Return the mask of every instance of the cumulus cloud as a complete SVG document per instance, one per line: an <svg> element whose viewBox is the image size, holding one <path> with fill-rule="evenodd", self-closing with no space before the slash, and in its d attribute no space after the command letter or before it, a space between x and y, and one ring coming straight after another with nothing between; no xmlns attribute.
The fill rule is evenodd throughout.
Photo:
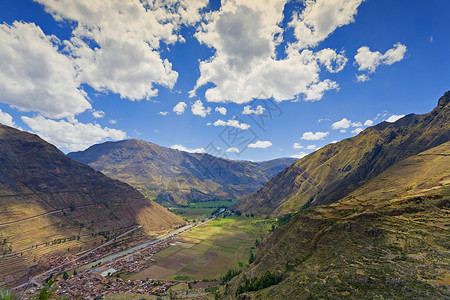
<svg viewBox="0 0 450 300"><path fill-rule="evenodd" d="M223 115L226 115L227 111L228 110L224 107L217 107L216 106L215 111L218 112Z"/></svg>
<svg viewBox="0 0 450 300"><path fill-rule="evenodd" d="M310 150L314 150L318 149L316 145L312 144L313 145L309 145L305 147L298 143L294 143L293 146L294 149L296 150L303 149Z"/></svg>
<svg viewBox="0 0 450 300"><path fill-rule="evenodd" d="M242 130L246 130L250 128L250 125L249 125L245 123L239 123L239 121L234 119L231 119L227 121L224 121L220 119L213 123L209 123L206 125L221 126L228 126L237 128Z"/></svg>
<svg viewBox="0 0 450 300"><path fill-rule="evenodd" d="M166 116L168 115L168 111L162 111L158 113L159 115Z"/></svg>
<svg viewBox="0 0 450 300"><path fill-rule="evenodd" d="M364 122L364 126L372 126L374 122L371 120L367 120Z"/></svg>
<svg viewBox="0 0 450 300"><path fill-rule="evenodd" d="M264 149L269 147L273 145L272 144L270 141L262 141L258 140L254 143L252 143L248 144L248 147L251 148L260 148Z"/></svg>
<svg viewBox="0 0 450 300"><path fill-rule="evenodd" d="M235 147L231 147L227 149L226 152L239 153L240 152L239 149L238 149Z"/></svg>
<svg viewBox="0 0 450 300"><path fill-rule="evenodd" d="M117 120L112 120L114 119L108 121L110 122L108 123L112 124L116 124L117 122Z"/></svg>
<svg viewBox="0 0 450 300"><path fill-rule="evenodd" d="M177 103L173 109L173 113L174 112L178 115L182 115L184 113L187 106L188 105L184 102L180 102L178 103Z"/></svg>
<svg viewBox="0 0 450 300"><path fill-rule="evenodd" d="M300 159L308 155L309 154L305 152L301 152L298 154L293 155L290 157Z"/></svg>
<svg viewBox="0 0 450 300"><path fill-rule="evenodd" d="M302 145L298 143L294 143L293 146L294 149L297 150L305 148L302 146Z"/></svg>
<svg viewBox="0 0 450 300"><path fill-rule="evenodd" d="M356 75L356 78L357 82L365 82L370 80L370 77L369 76L365 74L360 74L362 75Z"/></svg>
<svg viewBox="0 0 450 300"><path fill-rule="evenodd" d="M364 129L360 127L358 128L357 128L351 131L351 133L358 134L364 130Z"/></svg>
<svg viewBox="0 0 450 300"><path fill-rule="evenodd" d="M382 64L387 65L392 65L393 63L401 61L404 57L407 50L406 46L400 43L396 43L393 48L386 51L385 54L382 54L378 51L373 52L366 46L360 47L357 51L357 53L354 58L359 71L367 71L371 73L375 72L376 68Z"/></svg>
<svg viewBox="0 0 450 300"><path fill-rule="evenodd" d="M298 41L295 45L295 47L300 49L313 46L317 46L319 42L323 41L325 39L339 27L352 23L357 12L358 6L365 0L319 0L315 1L305 1L305 9L301 12L295 15L289 25L294 28L294 33Z"/></svg>
<svg viewBox="0 0 450 300"><path fill-rule="evenodd" d="M248 115L253 114L259 116L257 115L262 115L266 109L263 106L259 105L254 109L253 108L252 110L250 105L248 105L244 107L243 114Z"/></svg>
<svg viewBox="0 0 450 300"><path fill-rule="evenodd" d="M188 148L180 144L176 144L171 146L170 147L170 148L175 149L181 151L192 153L206 153L206 152L204 148Z"/></svg>
<svg viewBox="0 0 450 300"><path fill-rule="evenodd" d="M15 21L12 25L0 24L0 75L0 101L24 111L37 111L49 117L56 118L70 117L92 108L87 99L87 95L81 88L76 79L77 75L74 63L69 57L59 52L58 48L60 41L54 36L46 36L40 28L34 24Z"/></svg>
<svg viewBox="0 0 450 300"><path fill-rule="evenodd" d="M406 115L393 115L389 117L386 121L386 122L390 122L391 123L395 122L400 119L404 117Z"/></svg>
<svg viewBox="0 0 450 300"><path fill-rule="evenodd" d="M106 114L102 111L97 110L93 110L92 113L93 117L96 118L103 118L105 115Z"/></svg>
<svg viewBox="0 0 450 300"><path fill-rule="evenodd" d="M0 122L1 124L13 127L17 126L13 120L12 116L7 113L3 112L0 108Z"/></svg>
<svg viewBox="0 0 450 300"><path fill-rule="evenodd" d="M358 127L362 126L361 122L352 122L352 121L345 118L342 119L342 120L335 122L331 125L331 128L335 130L340 129L347 129L351 126L354 127Z"/></svg>
<svg viewBox="0 0 450 300"><path fill-rule="evenodd" d="M66 51L74 57L79 73L78 78L81 82L89 84L98 91L111 91L120 95L120 97L132 100L148 99L157 95L159 91L154 87L155 83L172 89L179 75L172 68L171 62L160 57L160 41L170 45L179 42L184 42L184 38L178 34L179 29L182 24L193 24L201 19L199 11L209 3L205 0L197 1L144 1L134 0L126 1L114 0L110 1L34 0L44 5L46 11L58 21L70 20L76 22L77 26L73 31L70 41L66 41Z"/></svg>
<svg viewBox="0 0 450 300"><path fill-rule="evenodd" d="M198 115L202 117L206 117L207 114L210 114L211 110L211 107L205 108L201 100L196 100L194 104L192 105L191 110L194 115Z"/></svg>
<svg viewBox="0 0 450 300"><path fill-rule="evenodd" d="M206 89L205 98L210 102L232 102L241 104L249 102L254 99L265 99L272 98L278 101L298 99L311 100L320 100L326 90L338 89L338 84L328 79L322 80L318 77L323 67L330 72L340 72L348 61L343 52L339 53L332 49L323 49L316 53L301 46L315 45L304 40L310 39L297 30L295 37L299 40L290 44L282 59L277 59L276 46L282 42L282 30L291 30L290 28L282 29L279 25L283 19L283 10L287 0L261 1L251 1L237 0L224 2L219 11L210 13L195 36L200 42L215 50L214 56L199 63L200 76L189 96L194 97L199 88L211 82L215 85ZM314 37L315 42L321 41L336 28L352 22L359 1L306 1L304 15L295 17L288 27L299 28L303 24ZM329 22L330 17L333 29L322 25ZM329 31L324 36L323 31ZM327 11L326 15L320 12ZM338 6L333 2L339 2Z"/></svg>
<svg viewBox="0 0 450 300"><path fill-rule="evenodd" d="M307 140L323 140L327 135L328 137L329 132L318 132L312 133L314 132L305 132L300 139Z"/></svg>
<svg viewBox="0 0 450 300"><path fill-rule="evenodd" d="M24 116L20 119L42 138L58 147L67 149L70 151L76 151L83 150L92 145L107 140L121 140L126 138L126 133L120 130L115 129L111 129L107 127L102 128L99 124L87 123L89 124L80 123L74 119L70 122L62 120L57 121L44 118L43 116L31 117Z"/></svg>

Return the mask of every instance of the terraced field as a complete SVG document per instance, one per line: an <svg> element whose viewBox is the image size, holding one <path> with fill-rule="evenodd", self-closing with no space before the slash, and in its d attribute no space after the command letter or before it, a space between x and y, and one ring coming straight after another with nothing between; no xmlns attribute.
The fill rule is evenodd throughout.
<svg viewBox="0 0 450 300"><path fill-rule="evenodd" d="M256 239L261 240L261 236L266 235L271 227L273 222L272 220L259 220L251 218L237 217L229 217L211 221L188 232L182 234L177 244L158 253L153 258L153 262L149 260L150 267L133 276L129 279L144 279L148 278L159 279L173 279L180 280L203 279L217 279L226 273L228 269L233 269L238 270L243 268L248 262L250 255L250 250L254 245Z"/></svg>

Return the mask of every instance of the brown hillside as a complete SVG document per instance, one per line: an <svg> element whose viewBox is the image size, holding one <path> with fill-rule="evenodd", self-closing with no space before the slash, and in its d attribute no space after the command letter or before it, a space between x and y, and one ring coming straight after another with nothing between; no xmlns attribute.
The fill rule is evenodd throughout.
<svg viewBox="0 0 450 300"><path fill-rule="evenodd" d="M217 199L227 200L241 197L249 194L260 187L277 173L297 160L290 158L282 158L264 162L235 161L212 156L208 154L190 153L160 146L141 140L132 139L116 142L108 142L92 146L84 151L69 153L68 156L79 162L87 164L108 176L128 183L147 195L155 197L159 203L168 203L178 205L185 205L193 201L205 201Z"/></svg>
<svg viewBox="0 0 450 300"><path fill-rule="evenodd" d="M105 231L120 233L139 225L147 232L154 232L167 230L183 223L182 220L159 205L148 199L126 183L111 179L90 167L70 159L55 147L34 135L0 124L0 234L3 244L0 254L21 251L30 247L51 242L57 239L67 239L74 236L81 236L78 240L56 247L43 247L36 251L30 250L21 255L19 260L7 267L2 264L7 262L10 258L0 258L0 283L18 280L22 275L21 266L25 269L32 265L33 255L38 256L59 251L60 247L85 250L92 246L90 235ZM8 270L14 273L5 274ZM11 265L14 269L8 269Z"/></svg>
<svg viewBox="0 0 450 300"><path fill-rule="evenodd" d="M256 192L242 199L230 208L247 213L253 213L263 215L278 215L297 211L306 204L311 205L316 205L332 203L347 195L366 182L401 160L441 144L450 140L450 92L447 92L439 101L438 105L432 112L422 115L410 114L394 123L383 122L373 127L368 128L356 136L337 143L328 145L301 159L291 166L278 174Z"/></svg>
<svg viewBox="0 0 450 300"><path fill-rule="evenodd" d="M256 261L246 271L231 282L230 287L222 291L232 299L239 294L240 299L328 299L332 294L335 299L445 299L450 296L450 275L449 271L450 257L448 250L450 199L450 141L439 146L399 162L365 184L344 199L333 204L309 208L295 215L289 223L275 230L259 247ZM278 284L257 287L252 291L248 287L269 271L272 276L282 278Z"/></svg>

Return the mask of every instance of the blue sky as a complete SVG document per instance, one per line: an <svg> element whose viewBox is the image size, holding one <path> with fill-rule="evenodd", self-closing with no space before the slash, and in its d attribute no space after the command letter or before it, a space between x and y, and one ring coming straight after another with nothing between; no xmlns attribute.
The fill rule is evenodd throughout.
<svg viewBox="0 0 450 300"><path fill-rule="evenodd" d="M449 89L450 51L450 2L445 0L423 1L378 0L254 1L217 1L195 0L173 1L1 0L0 8L0 123L36 133L65 152L82 150L95 143L126 138L138 138L164 146L205 152L228 158L260 161L280 157L301 157L329 143L350 137L367 127L385 120L392 121L408 113L426 113L435 107L440 96Z"/></svg>

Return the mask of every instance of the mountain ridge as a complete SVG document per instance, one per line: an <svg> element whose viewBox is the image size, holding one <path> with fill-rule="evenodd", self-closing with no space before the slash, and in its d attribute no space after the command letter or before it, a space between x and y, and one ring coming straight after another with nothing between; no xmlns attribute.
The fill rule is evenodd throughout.
<svg viewBox="0 0 450 300"><path fill-rule="evenodd" d="M226 200L243 196L252 192L261 186L270 178L297 160L290 158L281 158L263 162L237 161L216 157L206 153L190 153L157 145L153 143L135 139L116 141L94 145L83 151L69 153L68 156L80 162L88 164L95 169L102 172L106 175L126 182L137 188L145 194L155 197L158 202L184 206L192 201L205 201L217 199Z"/></svg>
<svg viewBox="0 0 450 300"><path fill-rule="evenodd" d="M126 183L112 179L88 166L70 159L54 146L42 140L39 136L0 124L0 238L2 242L0 252L11 256L0 258L0 284L18 282L22 280L30 268L39 267L38 258L47 255L67 255L89 250L97 246L106 236L112 237L131 229L139 229L146 234L158 234L184 224L183 220L158 204L150 200Z"/></svg>
<svg viewBox="0 0 450 300"><path fill-rule="evenodd" d="M364 299L383 298L410 299L415 297L434 299L448 298L450 294L448 288L450 275L447 268L450 258L447 250L448 230L448 213L450 206L450 141L396 163L339 201L332 204L311 207L299 212L285 225L278 228L260 244L257 250L256 259L244 272L233 279L221 292L229 298L248 299L267 299L290 298L295 294L297 299L326 298L333 294L337 299ZM262 284L264 276L274 280Z"/></svg>
<svg viewBox="0 0 450 300"><path fill-rule="evenodd" d="M295 163L278 174L257 191L235 203L231 208L243 212L264 215L279 215L295 212L303 206L329 204L340 199L361 185L397 162L450 140L450 92L446 92L439 100L437 107L430 112L422 115L410 114L393 123L383 122L372 127L367 128L356 136L324 147L299 160Z"/></svg>

